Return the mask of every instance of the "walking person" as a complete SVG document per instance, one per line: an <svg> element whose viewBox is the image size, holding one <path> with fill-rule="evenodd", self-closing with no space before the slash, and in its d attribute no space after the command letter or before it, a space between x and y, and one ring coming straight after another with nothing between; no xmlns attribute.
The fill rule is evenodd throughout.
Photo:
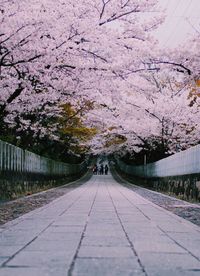
<svg viewBox="0 0 200 276"><path fill-rule="evenodd" d="M105 167L104 172L105 170L105 175L109 174L108 173L108 165L106 163Z"/></svg>
<svg viewBox="0 0 200 276"><path fill-rule="evenodd" d="M104 173L104 168L103 164L101 164L100 169L100 175L103 175Z"/></svg>
<svg viewBox="0 0 200 276"><path fill-rule="evenodd" d="M93 174L96 175L98 171L98 168L96 164L93 166Z"/></svg>

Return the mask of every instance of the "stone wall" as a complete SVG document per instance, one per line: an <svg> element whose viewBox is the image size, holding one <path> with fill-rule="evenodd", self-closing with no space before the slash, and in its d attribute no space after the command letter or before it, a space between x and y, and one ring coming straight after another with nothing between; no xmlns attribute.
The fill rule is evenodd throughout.
<svg viewBox="0 0 200 276"><path fill-rule="evenodd" d="M175 176L160 178L150 180L151 182L151 186L152 186L154 190L168 193L170 195L175 195L181 199L192 201L199 201L200 203L200 174L190 174L192 175Z"/></svg>
<svg viewBox="0 0 200 276"><path fill-rule="evenodd" d="M144 178L128 174L121 170L119 167L115 166L115 168L117 172L122 178L127 180L127 181L136 185L144 187L156 191L165 193L169 195L176 196L181 199L189 201L200 202L200 174L194 174L179 176L174 176L155 178Z"/></svg>
<svg viewBox="0 0 200 276"><path fill-rule="evenodd" d="M160 160L156 162L141 166L128 165L120 160L115 158L115 167L121 176L134 183L140 185L153 189L157 191L161 191L167 193L171 195L175 195L182 199L189 200L200 201L200 145L198 145L189 149L178 153L164 159Z"/></svg>

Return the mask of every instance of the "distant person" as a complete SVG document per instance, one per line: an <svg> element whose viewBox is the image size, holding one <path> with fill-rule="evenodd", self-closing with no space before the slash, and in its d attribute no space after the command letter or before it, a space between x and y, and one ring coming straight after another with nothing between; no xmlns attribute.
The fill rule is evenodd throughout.
<svg viewBox="0 0 200 276"><path fill-rule="evenodd" d="M100 169L100 175L103 175L104 173L104 168L103 164L101 164Z"/></svg>
<svg viewBox="0 0 200 276"><path fill-rule="evenodd" d="M96 175L98 171L98 166L95 164L93 167L93 174Z"/></svg>
<svg viewBox="0 0 200 276"><path fill-rule="evenodd" d="M108 165L106 163L105 167L104 172L105 170L105 175L109 174L108 173Z"/></svg>

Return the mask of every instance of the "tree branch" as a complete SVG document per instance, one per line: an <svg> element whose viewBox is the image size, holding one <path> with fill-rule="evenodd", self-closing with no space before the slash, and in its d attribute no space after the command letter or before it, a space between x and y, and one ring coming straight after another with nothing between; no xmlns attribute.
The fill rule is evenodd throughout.
<svg viewBox="0 0 200 276"><path fill-rule="evenodd" d="M10 67L8 66L13 66L23 63L27 63L35 60L36 59L40 58L40 57L44 55L40 54L38 55L37 55L26 60L21 60L11 63L7 63L1 64L1 66Z"/></svg>
<svg viewBox="0 0 200 276"><path fill-rule="evenodd" d="M139 12L141 11L136 9L139 7L134 8L134 9L127 12L125 12L121 14L117 15L115 12L111 17L104 21L99 23L99 26L101 26L107 23L109 23L116 20L126 16L133 13Z"/></svg>
<svg viewBox="0 0 200 276"><path fill-rule="evenodd" d="M149 114L153 117L155 118L160 122L162 122L162 120L156 115L148 110L149 109L144 108L144 109L141 107L137 105L132 103L126 102L128 104L138 108L142 110L143 110Z"/></svg>
<svg viewBox="0 0 200 276"><path fill-rule="evenodd" d="M107 63L108 61L104 58L98 55L91 51L87 50L83 48L81 50L85 52L94 56L94 57L98 58Z"/></svg>
<svg viewBox="0 0 200 276"><path fill-rule="evenodd" d="M14 92L11 96L10 94L10 96L7 100L6 102L9 104L10 103L18 97L24 89L24 86L23 88L21 82L18 87Z"/></svg>
<svg viewBox="0 0 200 276"><path fill-rule="evenodd" d="M154 64L167 64L176 66L184 69L188 74L189 75L193 74L192 73L192 71L188 68L186 67L182 64L174 62L166 61L153 61Z"/></svg>

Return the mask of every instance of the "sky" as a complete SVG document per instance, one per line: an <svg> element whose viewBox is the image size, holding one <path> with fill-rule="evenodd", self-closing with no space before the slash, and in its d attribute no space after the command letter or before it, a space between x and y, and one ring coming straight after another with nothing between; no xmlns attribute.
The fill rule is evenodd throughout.
<svg viewBox="0 0 200 276"><path fill-rule="evenodd" d="M159 5L162 9L166 9L166 14L167 16L164 23L158 29L155 33L155 35L159 40L161 46L165 46L172 48L177 46L183 42L189 37L193 34L200 32L200 0L159 0Z"/></svg>

